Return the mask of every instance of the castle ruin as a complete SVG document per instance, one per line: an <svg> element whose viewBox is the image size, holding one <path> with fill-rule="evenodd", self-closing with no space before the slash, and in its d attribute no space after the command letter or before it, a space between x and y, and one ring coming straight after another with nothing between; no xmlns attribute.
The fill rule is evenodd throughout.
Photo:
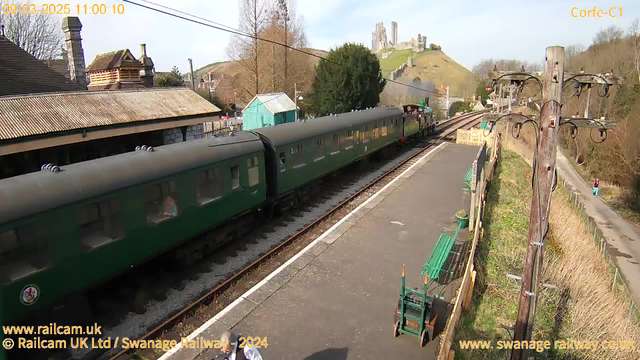
<svg viewBox="0 0 640 360"><path fill-rule="evenodd" d="M390 47L396 50L410 49L415 52L420 52L425 50L426 48L427 37L420 34L417 35L417 38L413 38L409 41L398 43L398 24L394 20L391 24L391 41L388 41L385 27L383 22L377 23L375 31L372 34L372 42L371 51L375 54L380 54L383 49Z"/></svg>

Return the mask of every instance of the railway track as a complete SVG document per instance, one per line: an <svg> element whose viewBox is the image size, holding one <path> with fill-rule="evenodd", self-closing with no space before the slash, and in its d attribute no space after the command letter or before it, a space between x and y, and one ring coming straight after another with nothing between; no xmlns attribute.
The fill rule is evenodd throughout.
<svg viewBox="0 0 640 360"><path fill-rule="evenodd" d="M420 155L433 146L439 141L451 136L459 128L471 127L480 122L482 112L474 112L450 120L438 126L436 134L422 149L373 180L358 190L352 195L315 220L305 226L298 232L232 275L205 294L159 325L155 327L142 336L139 340L165 339L178 341L215 315L227 305L235 300L248 290L331 227L343 217L366 200L398 175L420 159ZM132 358L133 351L122 350L114 354L103 354L100 359L123 360ZM163 354L149 350L143 350L144 354L138 353L137 355L146 359L157 359Z"/></svg>

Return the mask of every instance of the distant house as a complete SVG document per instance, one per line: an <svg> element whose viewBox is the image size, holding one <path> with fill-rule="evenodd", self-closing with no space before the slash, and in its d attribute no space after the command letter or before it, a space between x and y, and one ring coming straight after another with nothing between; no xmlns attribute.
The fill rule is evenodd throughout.
<svg viewBox="0 0 640 360"><path fill-rule="evenodd" d="M130 51L126 49L98 55L87 69L90 80L88 87L89 90L131 89L149 87L153 87L154 66L151 58L146 56L146 46L142 43L141 48L142 56L137 60Z"/></svg>
<svg viewBox="0 0 640 360"><path fill-rule="evenodd" d="M281 93L259 94L254 97L242 111L243 121L243 130L249 130L291 122L295 122L295 115L296 107L294 103L285 93Z"/></svg>

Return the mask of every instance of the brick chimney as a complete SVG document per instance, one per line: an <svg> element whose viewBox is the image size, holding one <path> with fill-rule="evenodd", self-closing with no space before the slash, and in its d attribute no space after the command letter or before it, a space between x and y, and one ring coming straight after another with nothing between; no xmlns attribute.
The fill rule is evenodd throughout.
<svg viewBox="0 0 640 360"><path fill-rule="evenodd" d="M85 67L85 63L80 32L82 28L82 25L78 17L64 17L62 24L62 29L65 35L65 39L68 53L68 59L67 63L71 80L85 86L87 85L87 79Z"/></svg>
<svg viewBox="0 0 640 360"><path fill-rule="evenodd" d="M146 44L141 44L141 56L138 60L143 64L144 68L140 71L140 75L145 87L154 87L154 66L153 62L151 58L147 56L146 49Z"/></svg>

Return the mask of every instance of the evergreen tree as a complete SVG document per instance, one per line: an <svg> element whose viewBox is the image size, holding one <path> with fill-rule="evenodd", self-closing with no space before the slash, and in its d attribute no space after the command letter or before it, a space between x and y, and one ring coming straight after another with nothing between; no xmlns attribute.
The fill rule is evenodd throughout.
<svg viewBox="0 0 640 360"><path fill-rule="evenodd" d="M374 107L380 102L380 95L387 82L382 78L379 61L375 55L362 45L348 43L331 51L327 57L328 61L320 61L317 67L314 83L312 88L311 105L312 112L319 116L331 113L341 113L348 112L354 109L363 109L369 107Z"/></svg>

